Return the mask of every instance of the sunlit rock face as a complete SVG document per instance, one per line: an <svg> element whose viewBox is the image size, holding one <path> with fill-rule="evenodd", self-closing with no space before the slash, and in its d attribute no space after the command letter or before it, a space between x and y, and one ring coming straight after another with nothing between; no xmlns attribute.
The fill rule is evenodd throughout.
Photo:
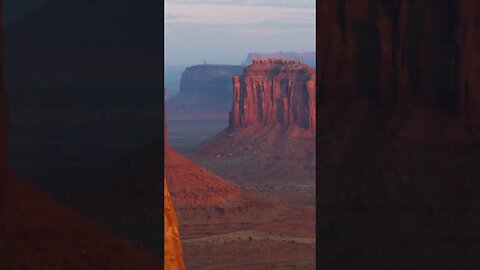
<svg viewBox="0 0 480 270"><path fill-rule="evenodd" d="M245 69L243 75L233 77L233 103L230 115L230 129L237 129L243 127L255 126L264 127L277 125L286 126L295 126L310 131L314 135L315 127L315 85L316 75L313 69L307 65L299 61L286 59L277 59L268 58L264 59L253 59L252 64Z"/></svg>
<svg viewBox="0 0 480 270"><path fill-rule="evenodd" d="M169 194L167 185L164 179L164 269L169 270L176 270L185 269L185 267L182 256L182 250L178 228L178 222L176 214Z"/></svg>
<svg viewBox="0 0 480 270"><path fill-rule="evenodd" d="M176 270L185 269L182 254L182 250L179 233L177 216L175 212L168 188L166 180L164 178L164 269L169 270ZM164 150L167 146L166 141L166 121L164 121ZM164 94L166 91L164 88Z"/></svg>

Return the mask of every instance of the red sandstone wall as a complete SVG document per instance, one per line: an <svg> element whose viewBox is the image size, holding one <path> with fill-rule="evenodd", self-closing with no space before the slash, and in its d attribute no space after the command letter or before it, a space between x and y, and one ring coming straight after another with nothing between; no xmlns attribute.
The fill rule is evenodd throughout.
<svg viewBox="0 0 480 270"><path fill-rule="evenodd" d="M361 1L351 0L323 0L317 2L317 17L320 21L318 25L317 71L320 77L318 82L320 101L342 100L362 96L384 103L395 103L415 100L449 112L470 123L480 123L480 95L478 90L480 70L478 56L480 48L478 35L480 3L475 0L460 1L450 0L427 1L399 0L386 1L370 0Z"/></svg>
<svg viewBox="0 0 480 270"><path fill-rule="evenodd" d="M286 126L296 126L310 130L315 130L315 85L316 75L313 69L301 62L292 60L280 59L255 59L250 66L246 68L243 75L233 77L233 103L230 118L230 127L235 129L240 127L251 126L270 126L278 124Z"/></svg>

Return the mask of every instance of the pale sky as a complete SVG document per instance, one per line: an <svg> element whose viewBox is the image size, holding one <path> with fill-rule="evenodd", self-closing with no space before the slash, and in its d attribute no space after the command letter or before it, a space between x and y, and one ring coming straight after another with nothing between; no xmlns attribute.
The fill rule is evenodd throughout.
<svg viewBox="0 0 480 270"><path fill-rule="evenodd" d="M268 53L282 51L289 51L302 52L315 51L315 0L165 0L165 65L187 65L200 64L206 59L208 63L217 64L240 64L249 52Z"/></svg>

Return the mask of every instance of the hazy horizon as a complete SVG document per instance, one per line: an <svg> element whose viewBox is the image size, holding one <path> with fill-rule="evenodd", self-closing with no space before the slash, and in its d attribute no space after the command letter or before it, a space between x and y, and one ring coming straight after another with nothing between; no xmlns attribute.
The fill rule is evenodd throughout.
<svg viewBox="0 0 480 270"><path fill-rule="evenodd" d="M250 52L262 53L287 52L291 51L303 53L304 52L315 52L315 0L284 1L278 0L165 0L165 66L177 65L186 66L201 64L205 61L209 64L221 64L240 65Z"/></svg>

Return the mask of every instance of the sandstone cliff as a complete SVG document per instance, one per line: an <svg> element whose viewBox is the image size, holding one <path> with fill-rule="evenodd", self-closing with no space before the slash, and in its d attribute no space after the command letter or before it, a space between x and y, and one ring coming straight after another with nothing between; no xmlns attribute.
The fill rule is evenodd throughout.
<svg viewBox="0 0 480 270"><path fill-rule="evenodd" d="M180 242L180 238L178 228L178 222L176 214L170 196L167 185L164 179L164 269L169 270L181 270L186 268L183 261L182 248Z"/></svg>
<svg viewBox="0 0 480 270"><path fill-rule="evenodd" d="M179 232L179 225L176 214L175 209L171 200L166 180L164 177L164 182L163 186L164 190L164 257L164 269L169 270L180 270L185 269L185 265L183 259L183 255L180 237ZM164 156L165 154L165 149L167 146L166 136L167 132L166 127L166 122L164 118ZM166 88L164 88L164 99L166 96ZM164 107L164 116L165 114L165 105Z"/></svg>
<svg viewBox="0 0 480 270"><path fill-rule="evenodd" d="M312 68L298 61L282 59L255 59L250 66L247 67L242 76L233 76L233 103L230 115L230 128L235 129L252 126L267 127L278 125L289 127L298 127L309 131L313 135L316 129L315 96L315 86L316 74Z"/></svg>
<svg viewBox="0 0 480 270"><path fill-rule="evenodd" d="M318 177L317 200L320 232L319 247L326 252L317 262L327 268L354 269L361 265L365 268L385 269L400 268L426 268L449 269L469 268L480 263L474 252L480 248L479 242L471 242L468 248L463 248L465 239L476 239L480 236L473 226L480 220L475 210L479 200L475 195L480 189L476 179L480 177L478 144L480 140L477 129L479 123L478 52L479 2L475 1L448 0L432 1L398 0L392 1L321 0L317 2L318 111L317 164ZM346 259L345 254L358 254Z"/></svg>
<svg viewBox="0 0 480 270"><path fill-rule="evenodd" d="M480 120L478 106L480 99L478 92L474 90L478 83L479 68L477 59L480 40L476 34L479 17L477 13L479 6L478 1L454 1L450 0L428 1L399 0L393 1L360 1L346 0L332 1L326 0L318 2L317 9L319 21L317 52L319 81L319 97L322 102L359 97L367 97L372 100L386 104L416 101L447 112L470 124L477 125Z"/></svg>
<svg viewBox="0 0 480 270"><path fill-rule="evenodd" d="M241 73L243 67L239 66L219 65L199 65L186 68L182 75L179 93L167 101L167 113L168 119L213 119L211 118L227 119L231 103L231 79L233 75Z"/></svg>
<svg viewBox="0 0 480 270"><path fill-rule="evenodd" d="M214 171L222 177L229 179L234 179L238 183L259 183L265 181L291 181L297 183L301 182L310 184L314 183L315 167L316 102L315 87L316 74L312 68L299 61L287 59L268 59L254 59L252 64L245 69L242 75L233 77L233 95L230 116L229 127L219 134L190 151L189 155L193 160Z"/></svg>

